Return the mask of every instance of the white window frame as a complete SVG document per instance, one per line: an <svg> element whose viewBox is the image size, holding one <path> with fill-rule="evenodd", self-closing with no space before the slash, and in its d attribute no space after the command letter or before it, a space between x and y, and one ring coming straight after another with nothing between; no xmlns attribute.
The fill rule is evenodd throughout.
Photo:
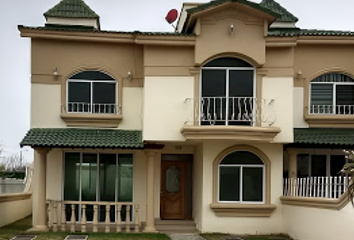
<svg viewBox="0 0 354 240"><path fill-rule="evenodd" d="M336 111L337 104L336 103L336 94L337 86L340 85L354 85L354 82L310 82L309 93L309 105L308 114L313 115L354 115L354 113L352 114L337 114ZM311 109L312 107L311 103L312 95L312 85L314 84L319 84L332 85L332 106L333 112L331 113L311 113Z"/></svg>
<svg viewBox="0 0 354 240"><path fill-rule="evenodd" d="M218 174L217 199L219 203L232 203L253 204L264 204L265 202L265 186L266 188L265 181L266 181L265 174L265 167L264 163L262 164L221 164L220 165L221 161L218 166ZM224 168L226 167L239 167L240 169L239 189L240 193L239 192L240 200L238 201L224 201L220 200L220 168ZM261 168L262 170L262 201L243 201L243 170L244 166L246 168Z"/></svg>
<svg viewBox="0 0 354 240"><path fill-rule="evenodd" d="M93 83L107 83L114 84L115 94L115 99L114 103L115 107L115 113L112 114L118 114L119 112L117 100L118 94L118 89L117 87L118 85L116 80L97 80L77 79L70 79L70 77L67 81L66 88L66 105L67 113L84 114L95 114L93 104ZM90 111L76 112L70 111L69 113L68 109L69 111L69 83L71 82L89 82L90 84Z"/></svg>
<svg viewBox="0 0 354 240"><path fill-rule="evenodd" d="M199 103L200 103L203 96L202 95L202 81L203 83L202 75L202 71L205 70L225 70L226 72L226 80L225 78L226 84L226 96L215 96L218 97L225 97L227 100L229 97L229 72L232 70L252 70L253 72L253 98L257 97L256 96L256 69L253 67L201 67L200 77L199 82ZM229 120L228 118L229 114L229 101L226 101L225 121L225 125L230 125L228 124ZM202 113L201 104L199 104L199 125L201 125L201 119ZM253 117L252 121L254 127L255 124L255 115L253 112ZM210 61L217 60L215 59L214 59ZM255 102L255 100L253 104L257 103Z"/></svg>

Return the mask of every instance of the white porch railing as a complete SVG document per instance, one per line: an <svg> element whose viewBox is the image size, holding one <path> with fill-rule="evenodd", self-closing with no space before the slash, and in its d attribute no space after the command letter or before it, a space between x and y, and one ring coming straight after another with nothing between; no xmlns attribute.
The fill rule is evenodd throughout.
<svg viewBox="0 0 354 240"><path fill-rule="evenodd" d="M311 105L309 110L309 114L328 115L354 115L354 105Z"/></svg>
<svg viewBox="0 0 354 240"><path fill-rule="evenodd" d="M267 123L271 125L276 121L276 115L274 109L274 99L259 99L252 97L204 97L200 98L187 98L185 101L188 107L189 116L187 122L197 122L202 125L253 125L256 123Z"/></svg>
<svg viewBox="0 0 354 240"><path fill-rule="evenodd" d="M57 201L49 200L49 208L51 205L52 211L49 211L52 221L52 226L53 232L57 232L60 226L60 231L66 231L75 232L76 225L80 224L80 232L87 232L89 229L93 232L98 232L99 227L104 226L104 232L110 232L112 227L114 227L116 232L122 232L123 228L126 232L130 232L132 227L136 233L140 231L139 212L139 204L126 202L100 202L78 201ZM93 206L93 217L92 222L91 221L89 226L93 228L88 228L87 213L87 206ZM105 218L105 223L99 223L99 206L104 206L105 211L100 215L104 214ZM115 210L116 221L110 219L111 208ZM123 223L121 215L123 207L125 207L125 220ZM69 207L70 216L70 222L67 222L66 212ZM77 212L82 213L78 220L76 217ZM81 205L80 211L76 208ZM69 228L66 228L67 223L69 223ZM61 219L57 219L59 215Z"/></svg>
<svg viewBox="0 0 354 240"><path fill-rule="evenodd" d="M283 179L283 196L306 197L312 197L335 198L339 198L345 193L350 182L350 177L342 176L336 177L317 177L295 178L287 178Z"/></svg>
<svg viewBox="0 0 354 240"><path fill-rule="evenodd" d="M111 114L119 114L120 112L120 106L116 104L106 104L96 103L90 104L92 103L74 102L69 102L67 105L67 112L74 113L92 113Z"/></svg>

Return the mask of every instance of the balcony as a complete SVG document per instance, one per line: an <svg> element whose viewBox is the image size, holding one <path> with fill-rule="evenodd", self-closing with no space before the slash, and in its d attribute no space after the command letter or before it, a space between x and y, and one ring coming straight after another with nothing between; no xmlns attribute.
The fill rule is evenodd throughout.
<svg viewBox="0 0 354 240"><path fill-rule="evenodd" d="M311 126L316 127L326 127L328 126L335 127L336 125L342 127L346 127L346 125L351 125L354 120L354 105L310 105L307 111L305 107L305 119Z"/></svg>
<svg viewBox="0 0 354 240"><path fill-rule="evenodd" d="M181 133L188 139L201 140L212 139L225 140L229 139L238 140L245 140L266 142L270 142L280 131L280 129L272 126L276 119L276 115L274 109L274 99L259 99L252 97L203 97L201 98L189 98L185 100L187 110L189 114L187 120L181 130Z"/></svg>
<svg viewBox="0 0 354 240"><path fill-rule="evenodd" d="M108 127L117 127L122 118L120 105L113 103L98 103L76 102L70 102L63 106L62 112L60 116L65 122L67 126L79 126Z"/></svg>

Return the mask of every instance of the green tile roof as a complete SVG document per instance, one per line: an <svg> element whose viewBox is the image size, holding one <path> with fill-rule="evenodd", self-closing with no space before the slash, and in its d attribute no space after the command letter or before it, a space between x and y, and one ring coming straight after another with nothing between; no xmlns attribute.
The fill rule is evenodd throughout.
<svg viewBox="0 0 354 240"><path fill-rule="evenodd" d="M37 26L39 27L27 26L19 25L18 28L19 30L24 29L34 30L51 31L56 31L77 32L89 32L96 33L117 34L132 34L148 36L174 36L189 37L193 37L197 36L193 33L189 33L169 32L152 32L130 31L110 31L94 29L95 28L84 26L76 26L60 25L56 25L46 24L46 26Z"/></svg>
<svg viewBox="0 0 354 240"><path fill-rule="evenodd" d="M290 28L270 28L268 31L268 36L280 37L284 37L305 36L354 36L354 32L348 31L327 30L308 29Z"/></svg>
<svg viewBox="0 0 354 240"><path fill-rule="evenodd" d="M298 18L288 11L278 3L276 1L272 0L263 0L260 4L260 5L269 9L281 15L281 17L276 19L277 22L297 22L298 20Z"/></svg>
<svg viewBox="0 0 354 240"><path fill-rule="evenodd" d="M43 14L46 17L53 17L72 18L99 18L99 17L84 1L80 0L63 0Z"/></svg>
<svg viewBox="0 0 354 240"><path fill-rule="evenodd" d="M20 146L43 147L57 147L64 148L62 147L77 148L143 148L142 132L137 130L125 130L103 129L89 129L67 128L34 128L29 130L23 140L21 141Z"/></svg>
<svg viewBox="0 0 354 240"><path fill-rule="evenodd" d="M323 145L330 146L328 145L335 146L354 146L354 129L345 129L323 128L294 128L294 144L309 145Z"/></svg>
<svg viewBox="0 0 354 240"><path fill-rule="evenodd" d="M217 0L213 1L208 2L210 3L201 4L196 7L192 8L186 10L189 15L192 14L206 10L210 8L224 4L230 2L240 3L251 7L253 8L269 14L275 17L280 17L282 16L278 13L272 10L257 3L245 0Z"/></svg>

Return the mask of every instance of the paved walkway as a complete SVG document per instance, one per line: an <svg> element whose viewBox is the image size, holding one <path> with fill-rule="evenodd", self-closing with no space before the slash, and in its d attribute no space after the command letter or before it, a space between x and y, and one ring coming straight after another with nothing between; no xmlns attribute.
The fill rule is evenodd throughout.
<svg viewBox="0 0 354 240"><path fill-rule="evenodd" d="M177 234L166 234L173 240L205 240L204 238L197 234L179 234L175 233Z"/></svg>

